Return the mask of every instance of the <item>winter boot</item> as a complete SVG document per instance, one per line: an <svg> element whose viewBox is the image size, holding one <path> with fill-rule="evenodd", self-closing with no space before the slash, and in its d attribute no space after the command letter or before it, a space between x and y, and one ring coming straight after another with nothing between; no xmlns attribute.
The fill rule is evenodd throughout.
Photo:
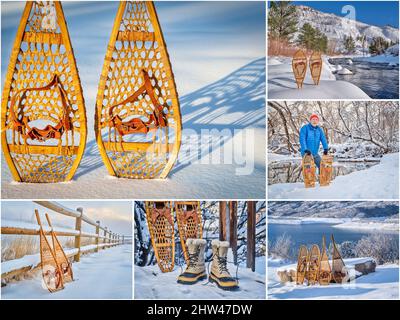
<svg viewBox="0 0 400 320"><path fill-rule="evenodd" d="M187 245L189 259L188 264L185 271L179 276L177 282L183 284L194 284L199 281L207 278L205 270L205 257L204 259L206 244L206 240L202 239L187 239L186 243Z"/></svg>
<svg viewBox="0 0 400 320"><path fill-rule="evenodd" d="M231 276L227 267L227 257L229 246L228 242L224 241L212 240L212 248L213 256L210 275L209 276L209 282L215 282L218 286L218 287L224 290L234 290L238 288L238 282Z"/></svg>

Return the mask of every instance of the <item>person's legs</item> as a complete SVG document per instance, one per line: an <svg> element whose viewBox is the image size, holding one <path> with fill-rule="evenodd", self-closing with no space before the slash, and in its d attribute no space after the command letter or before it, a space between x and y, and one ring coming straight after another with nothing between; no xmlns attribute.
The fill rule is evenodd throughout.
<svg viewBox="0 0 400 320"><path fill-rule="evenodd" d="M321 158L319 154L318 154L314 156L313 155L315 164L318 169L318 175L320 171L320 166Z"/></svg>

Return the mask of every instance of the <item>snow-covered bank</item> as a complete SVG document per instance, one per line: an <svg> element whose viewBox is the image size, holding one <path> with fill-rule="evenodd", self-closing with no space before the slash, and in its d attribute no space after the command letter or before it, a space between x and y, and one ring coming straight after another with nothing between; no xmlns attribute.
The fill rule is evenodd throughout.
<svg viewBox="0 0 400 320"><path fill-rule="evenodd" d="M314 84L308 69L306 75L302 89L298 89L294 77L291 64L291 58L287 57L272 57L268 59L268 98L271 99L371 99L366 93L356 86L346 81L337 81L333 73L334 67L328 62L327 57L323 57L323 66L319 86L314 85Z"/></svg>
<svg viewBox="0 0 400 320"><path fill-rule="evenodd" d="M303 183L286 183L276 184L268 186L268 193L269 199L398 199L399 195L398 177L399 163L399 153L392 153L384 156L379 164L364 170L357 171L347 175L337 177L332 181L330 186L324 187L320 187L318 183L315 188L305 188Z"/></svg>
<svg viewBox="0 0 400 320"><path fill-rule="evenodd" d="M64 290L52 293L42 287L42 279L40 271L33 279L6 284L8 285L1 288L1 295L2 299L131 299L132 295L132 245L121 245L88 255L83 256L80 262L73 264L73 271L75 280L71 283L67 283Z"/></svg>
<svg viewBox="0 0 400 320"><path fill-rule="evenodd" d="M277 273L280 270L296 268L295 264L286 264L280 260L274 259L268 259L268 298L271 299L399 299L399 266L396 264L392 264L377 266L375 272L358 278L347 284L332 284L325 286L313 285L315 286L297 285L294 283L280 283ZM345 259L345 264L349 267L360 261L360 259Z"/></svg>
<svg viewBox="0 0 400 320"><path fill-rule="evenodd" d="M141 267L135 266L135 287L134 298L139 299L265 299L266 288L265 283L265 257L257 258L257 265L256 272L252 272L249 268L240 267L238 271L239 285L239 289L235 291L225 291L217 287L215 283L210 283L206 280L200 282L193 285L183 285L177 283L177 278L182 271L178 266L173 271L168 273L162 273L159 269L157 265L153 266ZM235 276L235 267L229 266L232 275Z"/></svg>

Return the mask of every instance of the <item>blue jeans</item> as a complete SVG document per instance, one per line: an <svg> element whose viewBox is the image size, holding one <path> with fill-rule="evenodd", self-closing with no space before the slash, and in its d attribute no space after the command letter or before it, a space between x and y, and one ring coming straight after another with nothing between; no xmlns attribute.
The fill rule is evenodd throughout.
<svg viewBox="0 0 400 320"><path fill-rule="evenodd" d="M321 158L319 154L315 154L317 155L313 155L314 160L315 164L318 169L318 174L320 170L320 166Z"/></svg>

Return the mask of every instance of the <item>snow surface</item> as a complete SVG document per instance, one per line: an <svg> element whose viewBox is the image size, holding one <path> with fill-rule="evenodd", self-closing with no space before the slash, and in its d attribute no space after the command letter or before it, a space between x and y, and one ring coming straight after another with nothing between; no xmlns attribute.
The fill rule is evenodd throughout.
<svg viewBox="0 0 400 320"><path fill-rule="evenodd" d="M260 199L265 197L265 181L266 177L265 150L265 58L260 58L231 73L224 78L180 98L183 126L182 144L177 163L166 180L144 180L120 179L109 176L98 150L94 135L94 108L87 108L88 128L88 139L84 156L72 181L52 184L34 184L14 182L4 158L2 156L2 198L54 199L71 198L77 199L82 198L144 198L149 199L198 198L245 198ZM215 146L210 151L210 145L199 143L202 130L228 130L232 137L220 137ZM227 152L234 156L231 162L213 164L212 159L218 153ZM196 154L188 159L187 150L198 150ZM201 137L213 137L212 133L207 133ZM245 155L246 161L240 156Z"/></svg>
<svg viewBox="0 0 400 320"><path fill-rule="evenodd" d="M399 163L399 153L393 153L384 156L379 164L364 170L357 171L350 174L336 177L329 186L321 187L317 183L315 188L305 188L303 183L285 183L275 184L268 186L268 193L269 199L362 199L398 199L399 195L398 177Z"/></svg>
<svg viewBox="0 0 400 320"><path fill-rule="evenodd" d="M235 291L225 291L218 288L216 284L210 283L206 280L201 281L193 285L183 285L177 283L177 278L182 271L178 265L172 272L166 273L162 273L157 265L144 267L135 266L135 287L134 298L137 299L265 299L266 292L265 279L265 257L258 257L256 260L256 272L252 272L251 270L244 267L239 267L238 273L239 283L239 289ZM232 276L235 276L236 269L233 265L229 265L228 267Z"/></svg>
<svg viewBox="0 0 400 320"><path fill-rule="evenodd" d="M399 266L396 264L389 264L376 267L376 272L368 274L354 280L347 284L331 284L327 286L312 285L314 286L298 285L289 282L284 284L280 283L277 271L279 270L297 268L292 264L288 265L278 259L268 259L268 299L399 299ZM346 266L350 267L356 263L359 263L363 259L344 259Z"/></svg>
<svg viewBox="0 0 400 320"><path fill-rule="evenodd" d="M294 77L291 63L292 59L288 57L270 57L268 60L268 98L271 99L371 99L368 95L358 87L351 83L346 81L337 80L332 72L337 71L328 61L328 57L323 56L323 66L321 74L320 82L318 86L314 85L310 72L307 70L302 89L298 89ZM282 64L277 64L275 60L279 60ZM269 64L271 60L273 63Z"/></svg>
<svg viewBox="0 0 400 320"><path fill-rule="evenodd" d="M74 281L66 284L64 290L52 293L42 287L42 278L40 272L31 280L23 280L7 284L7 286L1 288L1 298L4 299L132 299L132 245L121 245L88 255L82 256L80 262L73 264ZM4 272L3 267L2 263L2 272Z"/></svg>

